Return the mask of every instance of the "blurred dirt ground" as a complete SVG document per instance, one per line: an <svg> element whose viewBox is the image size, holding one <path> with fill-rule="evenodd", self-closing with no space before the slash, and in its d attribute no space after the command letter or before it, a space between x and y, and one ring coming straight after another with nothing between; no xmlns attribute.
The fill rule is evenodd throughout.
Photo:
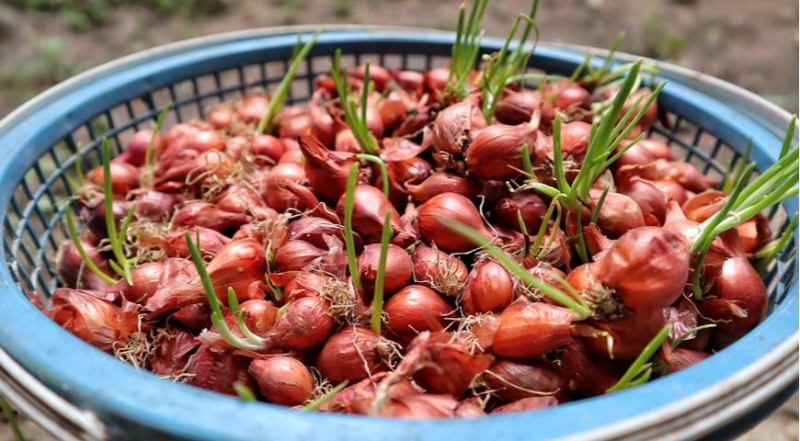
<svg viewBox="0 0 800 441"><path fill-rule="evenodd" d="M346 23L413 26L455 30L458 0L188 0L3 0L0 4L0 118L51 85L89 68L137 51L175 41L209 34L249 28L294 24ZM759 94L791 112L798 111L798 2L794 0L568 0L541 0L538 19L542 40L605 47L623 30L627 35L620 50L666 60L724 79ZM764 440L777 441L798 439L797 396L792 403L740 439L748 441ZM487 35L502 37L518 12L528 11L530 0L493 0L484 22ZM32 423L26 420L22 425L23 433L31 440L53 439ZM12 434L5 425L0 425L0 441L12 440Z"/></svg>
<svg viewBox="0 0 800 441"><path fill-rule="evenodd" d="M0 117L49 86L91 67L146 48L188 38L240 29L291 24L345 23L414 26L454 30L456 23L456 12L461 0L52 0L3 0L0 4ZM541 0L538 19L542 41L556 41L604 47L610 45L619 32L626 31L621 50L671 61L729 81L759 94L796 113L798 97L798 2L793 0L601 0ZM517 13L530 10L530 0L493 0L484 20L487 35L503 37Z"/></svg>

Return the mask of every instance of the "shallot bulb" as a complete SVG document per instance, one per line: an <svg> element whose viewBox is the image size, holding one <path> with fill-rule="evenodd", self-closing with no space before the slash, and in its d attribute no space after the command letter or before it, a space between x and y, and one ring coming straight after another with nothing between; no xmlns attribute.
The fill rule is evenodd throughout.
<svg viewBox="0 0 800 441"><path fill-rule="evenodd" d="M544 303L533 303L523 299L518 299L504 310L500 315L500 322L491 340L491 352L499 356L522 359L536 359L571 342L572 338L570 328L575 316L572 312L565 308Z"/></svg>
<svg viewBox="0 0 800 441"><path fill-rule="evenodd" d="M479 104L480 94L473 94L461 102L448 107L439 113L433 125L432 136L433 148L438 154L450 157L462 155L471 138L472 133L487 126L485 118L481 112Z"/></svg>
<svg viewBox="0 0 800 441"><path fill-rule="evenodd" d="M290 240L276 250L275 255L275 261L278 272L293 271L306 271L319 270L322 259L328 252L319 248L310 243L300 240Z"/></svg>
<svg viewBox="0 0 800 441"><path fill-rule="evenodd" d="M406 188L409 194L416 200L423 203L436 196L443 193L453 193L461 195L471 199L476 197L480 192L481 187L479 183L470 179L446 172L439 171L434 173L423 181L417 184L407 184Z"/></svg>
<svg viewBox="0 0 800 441"><path fill-rule="evenodd" d="M172 224L174 228L205 227L220 232L230 231L237 229L241 226L251 221L252 217L248 214L226 211L213 204L198 201L189 203L178 209L175 213L172 219Z"/></svg>
<svg viewBox="0 0 800 441"><path fill-rule="evenodd" d="M666 364L667 368L666 373L670 374L692 366L704 360L710 356L710 354L701 351L688 349L680 347L673 349L668 344L664 343L660 352L662 361Z"/></svg>
<svg viewBox="0 0 800 441"><path fill-rule="evenodd" d="M702 300L698 305L702 316L706 317L717 325L711 332L712 342L718 347L726 347L753 329L762 321L766 314L768 305L768 293L763 281L744 255L740 254L725 260L722 265L721 272L717 276L706 299Z"/></svg>
<svg viewBox="0 0 800 441"><path fill-rule="evenodd" d="M491 261L485 261L474 266L467 280L462 297L461 302L465 312L470 315L489 312L501 312L512 302L514 293L514 283L508 272L498 263Z"/></svg>
<svg viewBox="0 0 800 441"><path fill-rule="evenodd" d="M599 208L599 214L597 220L598 225L602 231L614 237L618 237L629 231L646 225L645 218L641 208L634 199L623 194L611 191L608 191L602 205ZM590 189L589 194L591 201L591 209L595 210L604 191L597 189Z"/></svg>
<svg viewBox="0 0 800 441"><path fill-rule="evenodd" d="M315 384L312 374L302 362L292 356L274 356L265 358L252 360L247 370L255 380L262 395L271 403L288 406L301 405L311 397Z"/></svg>
<svg viewBox="0 0 800 441"><path fill-rule="evenodd" d="M688 278L691 254L685 238L660 227L640 227L632 230L621 236L607 252L599 263L598 276L601 283L605 286L613 289L627 307L635 311L641 311L664 308L675 302L682 294Z"/></svg>
<svg viewBox="0 0 800 441"><path fill-rule="evenodd" d="M326 340L333 329L335 323L334 319L328 312L329 302L318 297L304 297L289 303L282 315L277 319L272 329L264 339L264 345L266 349L278 349L298 351L308 350L318 346Z"/></svg>
<svg viewBox="0 0 800 441"><path fill-rule="evenodd" d="M161 287L169 283L178 277L178 274L192 274L196 273L191 262L187 260L170 258L163 262L150 262L142 264L134 268L131 272L131 278L133 283L131 286L124 280L119 281L111 290L122 294L128 301L143 304Z"/></svg>
<svg viewBox="0 0 800 441"><path fill-rule="evenodd" d="M112 160L112 162L125 162L136 167L140 167L144 164L148 147L152 141L154 149L158 149L162 142L162 137L158 134L153 135L152 130L144 129L134 133L128 142L125 150L119 155Z"/></svg>
<svg viewBox="0 0 800 441"><path fill-rule="evenodd" d="M149 190L137 195L134 200L136 207L135 206L137 219L147 219L158 222L171 218L174 209L180 201L180 196L156 191Z"/></svg>
<svg viewBox="0 0 800 441"><path fill-rule="evenodd" d="M666 320L663 309L652 309L643 311L632 312L620 318L591 322L591 326L598 330L606 332L608 334L598 334L586 339L588 347L594 354L605 358L621 360L631 360L637 357L654 336L664 327Z"/></svg>
<svg viewBox="0 0 800 441"><path fill-rule="evenodd" d="M338 155L327 149L314 135L305 135L298 138L299 143L305 159L305 170L307 178L317 197L324 201L331 202L337 201L345 192L349 171L356 158L351 154Z"/></svg>
<svg viewBox="0 0 800 441"><path fill-rule="evenodd" d="M453 334L445 332L430 332L426 331L419 334L408 346L404 360L398 370L409 369L413 374L414 381L428 392L436 394L448 394L457 398L466 391L478 375L490 366L493 356L478 351L472 352L467 343L466 335L460 334Z"/></svg>
<svg viewBox="0 0 800 441"><path fill-rule="evenodd" d="M446 252L464 252L476 248L476 244L469 240L451 232L443 222L448 221L454 221L468 226L479 231L489 240L495 240L484 225L480 213L470 200L461 195L447 192L437 195L418 207L418 225L420 233L427 242L436 246Z"/></svg>
<svg viewBox="0 0 800 441"><path fill-rule="evenodd" d="M324 89L317 89L312 95L309 105L310 133L320 141L325 147L331 149L334 145L334 141L336 134L336 129L334 120L325 108L324 102L331 100L331 93Z"/></svg>
<svg viewBox="0 0 800 441"><path fill-rule="evenodd" d="M494 208L493 219L499 224L508 228L520 230L519 216L521 215L528 233L533 234L539 230L544 216L548 208L544 200L536 194L531 192L518 192L500 199Z"/></svg>
<svg viewBox="0 0 800 441"><path fill-rule="evenodd" d="M185 232L189 231L194 243L198 245L198 249L204 258L210 258L217 254L221 248L227 244L231 239L216 230L200 226L195 226L184 230L182 229L170 232L163 236L155 235L151 235L144 233L140 234L139 242L142 246L158 248L165 253L167 257L177 257L186 258L190 256L185 241Z"/></svg>
<svg viewBox="0 0 800 441"><path fill-rule="evenodd" d="M283 212L290 208L295 208L298 204L298 197L286 189L285 185L286 181L290 181L298 183L306 180L306 174L304 169L301 165L294 163L282 163L275 166L268 174L262 190L262 195L270 207L280 212Z"/></svg>
<svg viewBox="0 0 800 441"><path fill-rule="evenodd" d="M455 297L460 294L469 274L468 269L462 260L424 244L420 243L415 248L412 258L414 266L413 270L414 280L421 285L427 286L449 297Z"/></svg>
<svg viewBox="0 0 800 441"><path fill-rule="evenodd" d="M60 283L66 287L93 290L104 290L110 286L92 271L85 267L85 264L74 243L70 240L65 240L60 245L55 259L57 276ZM98 249L90 242L84 239L80 239L81 244L90 259L106 274L113 274L108 261Z"/></svg>
<svg viewBox="0 0 800 441"><path fill-rule="evenodd" d="M117 197L123 198L134 189L138 188L139 184L139 169L133 165L123 162L110 162L110 180L112 192ZM103 166L98 166L86 174L86 180L90 183L102 188L104 184L105 176Z"/></svg>
<svg viewBox="0 0 800 441"><path fill-rule="evenodd" d="M110 352L120 343L124 343L127 339L128 335L137 330L138 322L137 310L128 308L121 309L97 292L64 288L58 288L52 294L51 298L53 307L49 315L55 322L68 331L88 343L106 352Z"/></svg>
<svg viewBox="0 0 800 441"><path fill-rule="evenodd" d="M511 93L501 98L496 107L495 112L495 117L501 124L515 125L527 123L531 120L534 112L538 110L541 114L540 119L540 127L548 130L555 116L555 110L548 100L542 99L542 95L540 91L524 89L518 92Z"/></svg>
<svg viewBox="0 0 800 441"><path fill-rule="evenodd" d="M359 326L346 327L330 336L322 347L317 358L316 366L322 375L334 384L338 384L347 381L355 382L368 377L378 372L383 372L387 370L391 359L397 355L397 350L391 342L370 330Z"/></svg>
<svg viewBox="0 0 800 441"><path fill-rule="evenodd" d="M269 105L269 101L266 96L259 95L245 97L236 107L236 112L239 119L244 122L249 124L254 123L258 123L267 111Z"/></svg>
<svg viewBox="0 0 800 441"><path fill-rule="evenodd" d="M248 373L249 358L226 351L220 350L208 344L201 344L196 353L190 358L185 370L188 375L187 384L221 393L236 396L237 394L233 384L238 382L252 390L256 390L256 384Z"/></svg>
<svg viewBox="0 0 800 441"><path fill-rule="evenodd" d="M411 281L413 269L412 260L408 253L403 249L393 244L389 244L386 257L384 280L384 295L388 296L398 291L407 285ZM364 247L364 251L358 256L357 263L363 287L367 293L373 293L375 286L378 268L380 253L380 244L369 244Z"/></svg>
<svg viewBox="0 0 800 441"><path fill-rule="evenodd" d="M395 236L399 235L404 229L400 215L381 190L369 185L357 185L354 190L354 204L352 216L352 223L354 232L358 233L366 243L376 243L380 241L385 214L388 210L392 213L391 220L391 226ZM344 194L337 203L336 210L340 218L344 219ZM394 241L395 244L402 245Z"/></svg>
<svg viewBox="0 0 800 441"><path fill-rule="evenodd" d="M252 283L262 281L266 270L266 260L264 251L258 243L249 239L232 240L222 248L207 265L207 271L212 283L216 296L222 303L227 304L228 288L234 289L239 300L246 300L249 292L249 287ZM198 275L188 283L177 285L168 290L160 290L147 300L145 307L155 315L175 308L206 301L206 293Z"/></svg>
<svg viewBox="0 0 800 441"><path fill-rule="evenodd" d="M615 385L623 373L618 366L609 360L597 357L590 353L584 341L577 339L565 347L561 355L561 364L563 373L570 378L571 388L581 396L591 397L605 394L607 389Z"/></svg>
<svg viewBox="0 0 800 441"><path fill-rule="evenodd" d="M442 331L447 324L446 319L454 313L454 307L449 304L435 291L427 287L419 285L409 285L392 295L384 305L383 309L386 316L386 328L390 337L401 344L406 346L419 332L428 331Z"/></svg>
<svg viewBox="0 0 800 441"><path fill-rule="evenodd" d="M523 146L527 146L528 154L532 159L537 138L537 130L528 124L514 126L498 125L491 125L477 132L465 153L467 165L472 176L484 180L498 180L503 181L514 178L523 167Z"/></svg>
<svg viewBox="0 0 800 441"><path fill-rule="evenodd" d="M255 298L241 303L240 310L243 311L242 318L245 325L255 334L263 337L271 330L277 318L278 310L270 301Z"/></svg>
<svg viewBox="0 0 800 441"><path fill-rule="evenodd" d="M557 372L557 366L547 366L551 364L543 361L536 361L525 363L504 359L498 359L483 375L484 383L493 390L493 394L505 402L512 402L526 398L553 395L566 396L567 384L567 379Z"/></svg>

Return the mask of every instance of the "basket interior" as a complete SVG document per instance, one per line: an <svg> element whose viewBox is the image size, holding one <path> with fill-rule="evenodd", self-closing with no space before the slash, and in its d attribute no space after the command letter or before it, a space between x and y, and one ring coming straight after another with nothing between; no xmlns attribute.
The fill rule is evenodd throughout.
<svg viewBox="0 0 800 441"><path fill-rule="evenodd" d="M54 260L59 245L68 235L63 215L77 186L76 160L80 154L82 170L87 171L100 164L100 141L105 136L114 151L118 154L136 130L151 127L167 102L173 105L164 127L202 117L219 102L238 99L244 94L271 91L283 77L288 63L284 61L268 61L260 63L239 65L231 68L181 80L131 99L122 101L76 126L69 128L67 134L31 165L20 164L28 169L22 180L18 182L5 212L3 223L4 250L9 271L25 293L35 293L46 303L47 297L58 285ZM682 115L662 106L668 124L658 123L652 130L652 135L669 143L675 156L693 164L710 177L721 181L727 164L740 159L740 153L727 140L717 137L710 128L700 126L687 115ZM352 66L369 61L388 68L420 70L447 66L447 56L394 53L350 53L343 56L343 65ZM770 291L770 310L782 301L795 280L796 241L793 237L790 243L764 277ZM328 54L310 57L300 68L290 93L289 103L302 103L310 97L317 76L328 72L332 58ZM768 213L773 233L786 229L788 216L784 207L775 207ZM529 72L543 72L532 65ZM570 72L546 72L566 75Z"/></svg>

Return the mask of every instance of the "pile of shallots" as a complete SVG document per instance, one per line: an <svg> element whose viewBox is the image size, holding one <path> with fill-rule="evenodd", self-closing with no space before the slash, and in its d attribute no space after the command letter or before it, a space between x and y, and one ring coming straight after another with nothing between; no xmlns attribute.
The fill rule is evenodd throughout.
<svg viewBox="0 0 800 441"><path fill-rule="evenodd" d="M754 263L779 247L761 210L797 193L796 149L784 153L778 167L762 173L753 185L745 185L753 168L738 167L740 181L718 186L690 164L678 160L665 142L646 135L659 118L655 96L660 89L641 88L633 79L610 84L581 77L543 81L537 90L510 83L496 94L485 94L486 72L470 74L466 95L457 92L451 70L399 71L372 65L339 70L319 78L308 104L282 108L264 134L255 129L271 105L266 95L253 95L209 109L205 120L136 132L120 155L88 172L74 200L80 220L68 219L74 237L61 245L56 261L61 284L45 313L71 333L118 358L163 377L226 394L321 411L404 418L478 417L484 414L538 409L631 387L696 364L753 329L767 314L767 291ZM638 76L638 64L627 74Z"/></svg>

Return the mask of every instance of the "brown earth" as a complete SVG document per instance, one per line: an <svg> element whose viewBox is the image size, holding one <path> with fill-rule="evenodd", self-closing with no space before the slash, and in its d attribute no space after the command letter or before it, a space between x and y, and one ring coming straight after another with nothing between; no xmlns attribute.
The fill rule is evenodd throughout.
<svg viewBox="0 0 800 441"><path fill-rule="evenodd" d="M107 24L79 32L71 30L62 14L36 13L0 4L0 117L45 88L80 71L127 54L158 45L193 37L232 30L290 24L348 23L414 26L454 30L458 0L274 0L270 1L222 0L228 5L223 13L189 19L184 13L167 16L139 5L123 6L110 10ZM790 111L798 110L798 3L791 0L764 0L757 2L742 0L541 0L538 18L542 40L607 47L622 30L628 34L620 50L668 60L729 81L762 95ZM529 9L530 0L494 0L484 21L487 35L503 37L517 12Z"/></svg>

